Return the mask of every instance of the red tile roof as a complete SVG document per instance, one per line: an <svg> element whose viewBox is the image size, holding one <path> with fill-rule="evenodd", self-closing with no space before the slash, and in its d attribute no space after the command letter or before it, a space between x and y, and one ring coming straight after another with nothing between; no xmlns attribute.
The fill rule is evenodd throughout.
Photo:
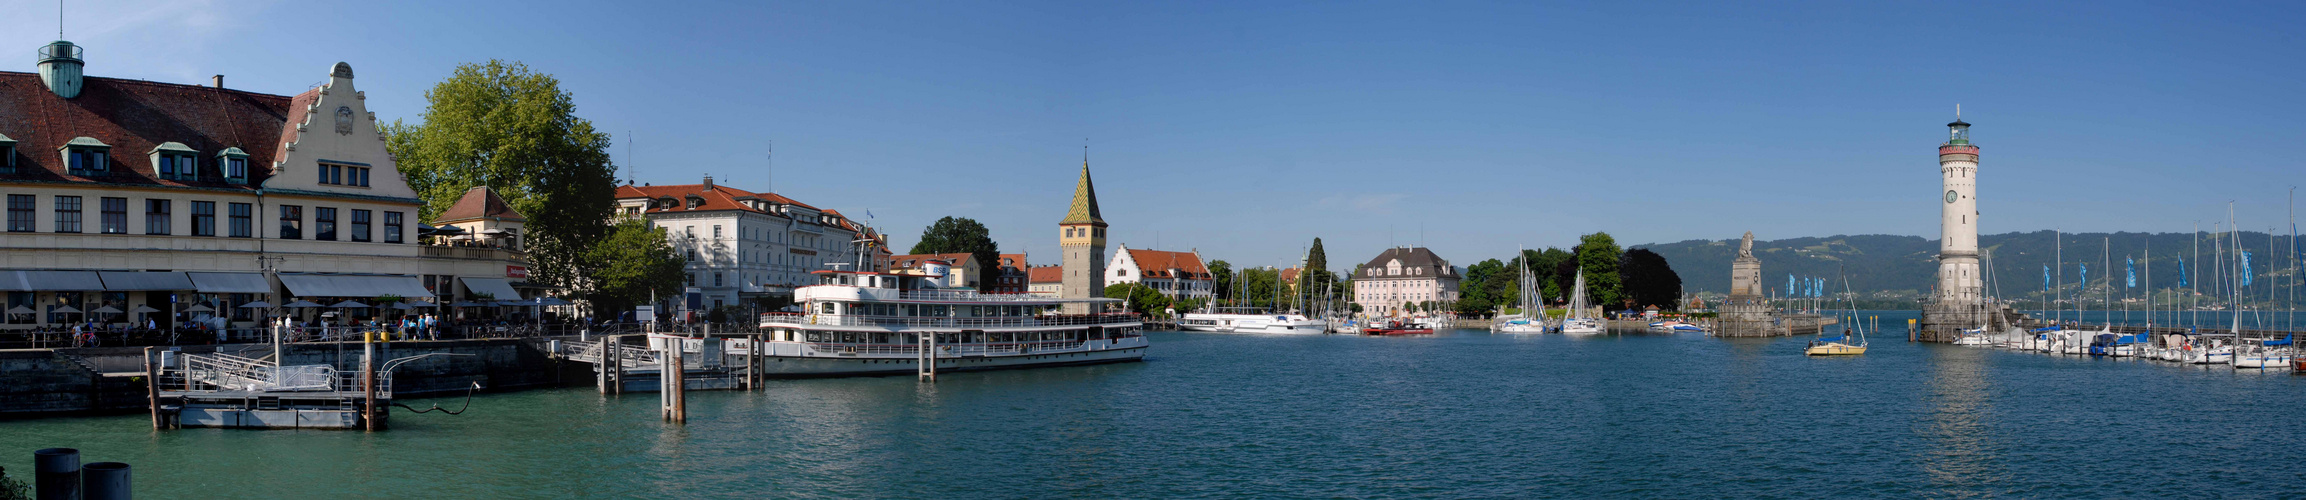
<svg viewBox="0 0 2306 500"><path fill-rule="evenodd" d="M778 204L789 204L813 210L818 208L780 195L747 191L716 184L708 191L703 184L652 186L618 186L615 197L620 200L638 198L656 199L671 198L679 202L680 206L673 208L651 207L646 212L657 213L715 210L740 210L756 212L764 212L737 202L741 199L755 198ZM704 200L703 205L691 209L688 205L688 198L692 194Z"/></svg>
<svg viewBox="0 0 2306 500"><path fill-rule="evenodd" d="M1170 278L1169 273L1173 267L1187 279L1205 280L1213 278L1196 253L1133 249L1127 249L1143 276L1149 278Z"/></svg>
<svg viewBox="0 0 2306 500"><path fill-rule="evenodd" d="M1029 267L1025 254L1019 253L1017 254L999 254L1002 267L1012 267L1022 269Z"/></svg>
<svg viewBox="0 0 2306 500"><path fill-rule="evenodd" d="M17 174L0 175L0 181L11 180L195 187L252 190L267 177L283 143L269 140L282 138L289 130L291 110L298 109L289 97L209 87L85 76L81 95L70 100L55 96L35 73L0 71L0 133L17 141ZM78 136L91 137L111 146L109 175L93 178L70 175L58 148ZM159 180L147 153L162 142L177 142L199 151L201 175L197 181ZM214 155L234 146L249 154L250 181L245 185L225 183Z"/></svg>
<svg viewBox="0 0 2306 500"><path fill-rule="evenodd" d="M1036 284L1049 283L1061 283L1063 274L1063 270L1062 266L1056 265L1028 267L1028 282Z"/></svg>
<svg viewBox="0 0 2306 500"><path fill-rule="evenodd" d="M477 186L470 189L448 208L435 218L435 223L457 222L471 220L492 218L510 221L525 221L525 217L518 213L501 197L491 189L485 186Z"/></svg>
<svg viewBox="0 0 2306 500"><path fill-rule="evenodd" d="M923 261L932 260L942 261L954 267L964 267L972 259L973 255L969 253L945 253L941 254L918 254L896 255L892 257L893 265L898 268L914 268Z"/></svg>

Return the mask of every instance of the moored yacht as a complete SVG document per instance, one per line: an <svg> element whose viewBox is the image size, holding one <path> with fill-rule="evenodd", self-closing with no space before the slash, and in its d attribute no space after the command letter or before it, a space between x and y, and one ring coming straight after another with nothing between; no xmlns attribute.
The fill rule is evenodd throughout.
<svg viewBox="0 0 2306 500"><path fill-rule="evenodd" d="M1189 313L1179 316L1178 327L1186 331L1233 333L1310 334L1319 334L1328 332L1328 321L1308 318L1300 314L1284 314L1249 312L1218 312L1214 313Z"/></svg>
<svg viewBox="0 0 2306 500"><path fill-rule="evenodd" d="M1124 312L1060 313L1057 308L1069 304L1087 304L1094 309L1121 301L1107 298L1063 299L1021 294L997 294L938 287L935 280L920 276L848 271L817 271L818 284L795 289L794 298L803 312L762 314L759 323L766 333L766 374L787 377L913 374L924 362L923 351L930 352L939 372L1113 363L1142 360L1149 345L1139 315Z"/></svg>

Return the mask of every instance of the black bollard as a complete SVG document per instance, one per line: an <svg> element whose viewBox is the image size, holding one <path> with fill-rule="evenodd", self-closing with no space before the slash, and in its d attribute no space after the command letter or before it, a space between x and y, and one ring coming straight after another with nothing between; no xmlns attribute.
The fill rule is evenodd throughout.
<svg viewBox="0 0 2306 500"><path fill-rule="evenodd" d="M82 471L82 500L127 500L131 498L131 468L129 464L117 462L98 462L87 464Z"/></svg>
<svg viewBox="0 0 2306 500"><path fill-rule="evenodd" d="M76 500L80 498L81 470L78 450L69 448L50 448L35 451L35 498L42 500Z"/></svg>

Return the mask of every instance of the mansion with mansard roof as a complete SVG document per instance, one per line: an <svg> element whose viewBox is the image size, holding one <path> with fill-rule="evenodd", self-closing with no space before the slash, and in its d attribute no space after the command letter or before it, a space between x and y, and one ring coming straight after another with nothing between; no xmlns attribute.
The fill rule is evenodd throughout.
<svg viewBox="0 0 2306 500"><path fill-rule="evenodd" d="M239 306L253 302L368 300L384 295L445 304L479 291L505 301L526 275L526 254L497 242L497 235L466 235L455 246L420 243L422 198L404 182L347 63L326 67L324 83L291 96L226 88L221 74L206 86L84 76L83 48L60 40L41 48L36 73L0 71L0 196L6 202L6 232L0 232L0 292L7 293L0 330L91 321L253 327L264 311ZM373 309L345 311L354 319L377 312Z"/></svg>

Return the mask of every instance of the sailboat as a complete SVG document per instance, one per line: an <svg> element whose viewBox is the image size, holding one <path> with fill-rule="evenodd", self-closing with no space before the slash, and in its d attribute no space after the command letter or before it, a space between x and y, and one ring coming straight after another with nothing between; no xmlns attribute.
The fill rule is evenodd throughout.
<svg viewBox="0 0 2306 500"><path fill-rule="evenodd" d="M1824 336L1825 330L1821 328L1817 339L1810 342L1805 350L1805 354L1811 356L1860 355L1865 353L1868 346L1862 324L1855 315L1854 300L1851 300L1847 310L1852 326L1846 326L1841 334L1830 338ZM1842 278L1845 284L1845 291L1851 291L1845 274ZM1854 299L1854 291L1851 295Z"/></svg>
<svg viewBox="0 0 2306 500"><path fill-rule="evenodd" d="M1518 294L1518 303L1519 313L1511 315L1500 315L1492 325L1491 330L1498 333L1525 334L1546 332L1546 318L1538 296L1540 291L1533 274L1526 265L1516 264L1520 272Z"/></svg>
<svg viewBox="0 0 2306 500"><path fill-rule="evenodd" d="M1575 277L1573 290L1569 298L1569 309L1561 323L1560 332L1564 334L1579 335L1590 335L1603 333L1605 329L1601 319L1586 317L1591 306L1587 302L1587 289L1581 268Z"/></svg>

